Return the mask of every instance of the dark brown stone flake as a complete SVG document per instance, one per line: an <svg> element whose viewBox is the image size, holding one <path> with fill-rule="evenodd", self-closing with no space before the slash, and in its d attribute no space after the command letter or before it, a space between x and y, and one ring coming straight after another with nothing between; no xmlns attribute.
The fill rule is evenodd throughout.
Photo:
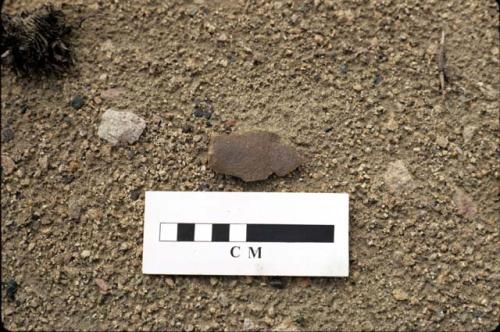
<svg viewBox="0 0 500 332"><path fill-rule="evenodd" d="M212 138L210 143L208 157L208 164L215 172L238 177L247 182L263 180L267 178L274 173L279 176L283 176L291 172L295 169L302 163L302 159L295 149L281 142L280 137L274 133L262 131L254 131L241 134L219 135Z"/></svg>

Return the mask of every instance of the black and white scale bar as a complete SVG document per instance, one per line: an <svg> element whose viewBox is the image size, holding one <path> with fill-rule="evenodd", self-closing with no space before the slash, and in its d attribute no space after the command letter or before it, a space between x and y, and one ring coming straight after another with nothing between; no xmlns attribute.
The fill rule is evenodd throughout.
<svg viewBox="0 0 500 332"><path fill-rule="evenodd" d="M159 240L163 242L263 242L288 243L292 242L301 243L334 243L334 225L285 224L225 224L195 223L160 223L160 236Z"/></svg>
<svg viewBox="0 0 500 332"><path fill-rule="evenodd" d="M344 277L349 276L349 196L343 193L294 193L260 192L168 192L148 191L145 196L143 256L143 273L150 274L190 275L216 275L237 276L242 275Z"/></svg>

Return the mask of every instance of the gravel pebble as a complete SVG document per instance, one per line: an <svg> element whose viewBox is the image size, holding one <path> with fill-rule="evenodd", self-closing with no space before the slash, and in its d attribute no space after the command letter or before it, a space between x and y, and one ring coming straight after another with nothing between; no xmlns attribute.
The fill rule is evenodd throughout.
<svg viewBox="0 0 500 332"><path fill-rule="evenodd" d="M89 250L83 250L81 253L81 257L83 258L87 258L90 257L91 253Z"/></svg>
<svg viewBox="0 0 500 332"><path fill-rule="evenodd" d="M348 70L348 66L345 64L341 64L340 67L340 72L345 75L346 73L347 75Z"/></svg>
<svg viewBox="0 0 500 332"><path fill-rule="evenodd" d="M131 200L135 201L135 200L139 199L140 196L142 192L142 189L140 188L135 189L130 191L130 196Z"/></svg>
<svg viewBox="0 0 500 332"><path fill-rule="evenodd" d="M113 145L125 143L131 144L137 141L145 128L146 124L145 120L131 112L125 111L115 111L109 108L102 116L101 124L99 125L98 136L106 140Z"/></svg>
<svg viewBox="0 0 500 332"><path fill-rule="evenodd" d="M409 297L407 293L401 289L395 289L392 294L393 294L393 297L398 301L403 301L408 300Z"/></svg>
<svg viewBox="0 0 500 332"><path fill-rule="evenodd" d="M279 289L284 289L286 285L285 279L282 277L270 277L269 283L271 287Z"/></svg>
<svg viewBox="0 0 500 332"><path fill-rule="evenodd" d="M390 163L389 164L386 171L384 175L384 180L386 184L391 192L396 192L405 190L410 189L413 185L413 178L407 169L403 161L402 160L398 160Z"/></svg>
<svg viewBox="0 0 500 332"><path fill-rule="evenodd" d="M396 121L394 113L391 112L389 116L388 122L387 120L384 124L384 126L385 128L390 131L394 131L398 130L399 126L399 123Z"/></svg>
<svg viewBox="0 0 500 332"><path fill-rule="evenodd" d="M3 129L1 133L2 143L7 143L13 140L14 138L14 131L10 128L5 128L7 129Z"/></svg>
<svg viewBox="0 0 500 332"><path fill-rule="evenodd" d="M476 205L470 196L461 189L456 189L453 199L455 205L459 214L469 219L473 219L476 215L477 209Z"/></svg>
<svg viewBox="0 0 500 332"><path fill-rule="evenodd" d="M466 144L470 142L472 139L477 129L477 126L473 125L466 125L463 130L463 137L464 141Z"/></svg>
<svg viewBox="0 0 500 332"><path fill-rule="evenodd" d="M101 92L100 95L103 98L107 100L112 100L116 99L126 92L125 91L125 90L121 88L110 88Z"/></svg>
<svg viewBox="0 0 500 332"><path fill-rule="evenodd" d="M8 175L12 174L16 168L16 165L14 161L10 157L5 155L1 155L1 165L3 174L7 176Z"/></svg>
<svg viewBox="0 0 500 332"><path fill-rule="evenodd" d="M165 277L165 281L168 286L168 287L173 288L175 287L175 283L173 279L167 277L166 279Z"/></svg>
<svg viewBox="0 0 500 332"><path fill-rule="evenodd" d="M447 147L449 142L448 141L447 137L442 136L438 136L436 139L436 144L442 148L444 148L443 149Z"/></svg>
<svg viewBox="0 0 500 332"><path fill-rule="evenodd" d="M291 332L300 331L301 329L289 318L285 318L281 323L272 329L274 331Z"/></svg>
<svg viewBox="0 0 500 332"><path fill-rule="evenodd" d="M97 279L96 277L95 282L99 289L101 293L107 293L109 287L105 280L98 278Z"/></svg>
<svg viewBox="0 0 500 332"><path fill-rule="evenodd" d="M49 166L48 156L43 156L38 159L38 163L41 170L47 170Z"/></svg>
<svg viewBox="0 0 500 332"><path fill-rule="evenodd" d="M217 37L217 41L222 42L227 42L229 38L228 37L226 33L222 33Z"/></svg>
<svg viewBox="0 0 500 332"><path fill-rule="evenodd" d="M85 100L83 96L79 95L76 95L71 102L71 107L77 110L83 107Z"/></svg>
<svg viewBox="0 0 500 332"><path fill-rule="evenodd" d="M256 329L256 326L252 319L248 318L245 318L243 324L243 330L248 331L252 331Z"/></svg>
<svg viewBox="0 0 500 332"><path fill-rule="evenodd" d="M202 117L208 120L211 118L212 114L212 112L204 110L197 108L193 111L193 114L194 116L199 118Z"/></svg>
<svg viewBox="0 0 500 332"><path fill-rule="evenodd" d="M9 301L14 301L15 299L16 294L19 287L18 283L15 280L11 279L10 279L7 284L6 291L7 299L8 297Z"/></svg>

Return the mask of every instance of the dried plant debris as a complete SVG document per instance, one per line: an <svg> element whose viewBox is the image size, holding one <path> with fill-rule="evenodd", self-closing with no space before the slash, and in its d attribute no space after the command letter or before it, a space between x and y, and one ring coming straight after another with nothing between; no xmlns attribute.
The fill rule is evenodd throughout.
<svg viewBox="0 0 500 332"><path fill-rule="evenodd" d="M445 45L445 33L443 29L441 36L441 38L438 52L437 57L437 62L439 73L441 92L442 90L442 95L445 96L446 94L446 83L448 83L449 79L447 65L447 61Z"/></svg>
<svg viewBox="0 0 500 332"><path fill-rule="evenodd" d="M73 58L71 48L68 40L70 35L71 29L65 22L65 18L63 12L54 8L51 4L46 4L31 12L24 11L18 15L10 15L2 13L0 26L1 36L1 46L2 62L7 58L17 74L33 74L37 73L50 74L58 74L73 64Z"/></svg>

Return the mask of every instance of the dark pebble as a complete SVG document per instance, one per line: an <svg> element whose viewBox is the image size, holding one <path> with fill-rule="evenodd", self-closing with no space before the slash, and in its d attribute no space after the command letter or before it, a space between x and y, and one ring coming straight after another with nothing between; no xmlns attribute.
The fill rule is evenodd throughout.
<svg viewBox="0 0 500 332"><path fill-rule="evenodd" d="M7 297L9 301L13 301L15 300L15 296L19 286L15 280L12 279L8 281L6 291Z"/></svg>
<svg viewBox="0 0 500 332"><path fill-rule="evenodd" d="M182 128L182 133L192 133L193 131L193 127L190 125L184 125Z"/></svg>
<svg viewBox="0 0 500 332"><path fill-rule="evenodd" d="M75 178L73 175L69 174L65 174L63 175L62 176L62 182L65 184L69 184L73 182Z"/></svg>
<svg viewBox="0 0 500 332"><path fill-rule="evenodd" d="M293 320L299 325L302 326L304 326L306 322L304 317L301 315L300 315Z"/></svg>
<svg viewBox="0 0 500 332"><path fill-rule="evenodd" d="M345 64L343 64L340 66L340 70L342 74L347 74L348 68L349 67Z"/></svg>
<svg viewBox="0 0 500 332"><path fill-rule="evenodd" d="M20 110L21 112L21 114L25 114L28 110L28 106L26 105L22 105Z"/></svg>
<svg viewBox="0 0 500 332"><path fill-rule="evenodd" d="M99 299L99 304L102 305L106 303L106 302L109 298L109 294L100 294Z"/></svg>
<svg viewBox="0 0 500 332"><path fill-rule="evenodd" d="M210 185L206 183L203 183L198 186L197 191L211 191Z"/></svg>
<svg viewBox="0 0 500 332"><path fill-rule="evenodd" d="M136 188L138 189L131 190L130 193L130 197L133 201L137 200L140 196L142 191L141 188Z"/></svg>
<svg viewBox="0 0 500 332"><path fill-rule="evenodd" d="M279 289L284 289L285 287L285 283L284 278L280 277L270 277L269 283L271 287Z"/></svg>
<svg viewBox="0 0 500 332"><path fill-rule="evenodd" d="M30 229L34 231L38 231L40 227L40 220L38 219L31 219L28 225Z"/></svg>
<svg viewBox="0 0 500 332"><path fill-rule="evenodd" d="M196 117L203 117L207 119L208 121L211 118L212 114L211 112L200 109L199 110L198 108L194 110L193 115Z"/></svg>
<svg viewBox="0 0 500 332"><path fill-rule="evenodd" d="M29 220L28 225L32 230L36 231L39 229L40 225L40 220L41 218L39 213L37 212L33 212Z"/></svg>
<svg viewBox="0 0 500 332"><path fill-rule="evenodd" d="M2 142L5 143L9 142L10 141L14 138L14 132L11 128L7 128L3 130L2 130L1 134Z"/></svg>
<svg viewBox="0 0 500 332"><path fill-rule="evenodd" d="M378 60L381 62L387 62L388 60L388 58L384 55L386 54L380 53L378 56Z"/></svg>
<svg viewBox="0 0 500 332"><path fill-rule="evenodd" d="M374 86L377 85L383 80L381 76L377 73L377 75L376 73L373 80L373 84Z"/></svg>
<svg viewBox="0 0 500 332"><path fill-rule="evenodd" d="M75 97L74 98L71 102L71 105L73 108L78 110L79 109L84 105L84 98L81 96L79 95Z"/></svg>
<svg viewBox="0 0 500 332"><path fill-rule="evenodd" d="M332 131L333 129L333 127L328 127L324 129L324 132L327 133Z"/></svg>

